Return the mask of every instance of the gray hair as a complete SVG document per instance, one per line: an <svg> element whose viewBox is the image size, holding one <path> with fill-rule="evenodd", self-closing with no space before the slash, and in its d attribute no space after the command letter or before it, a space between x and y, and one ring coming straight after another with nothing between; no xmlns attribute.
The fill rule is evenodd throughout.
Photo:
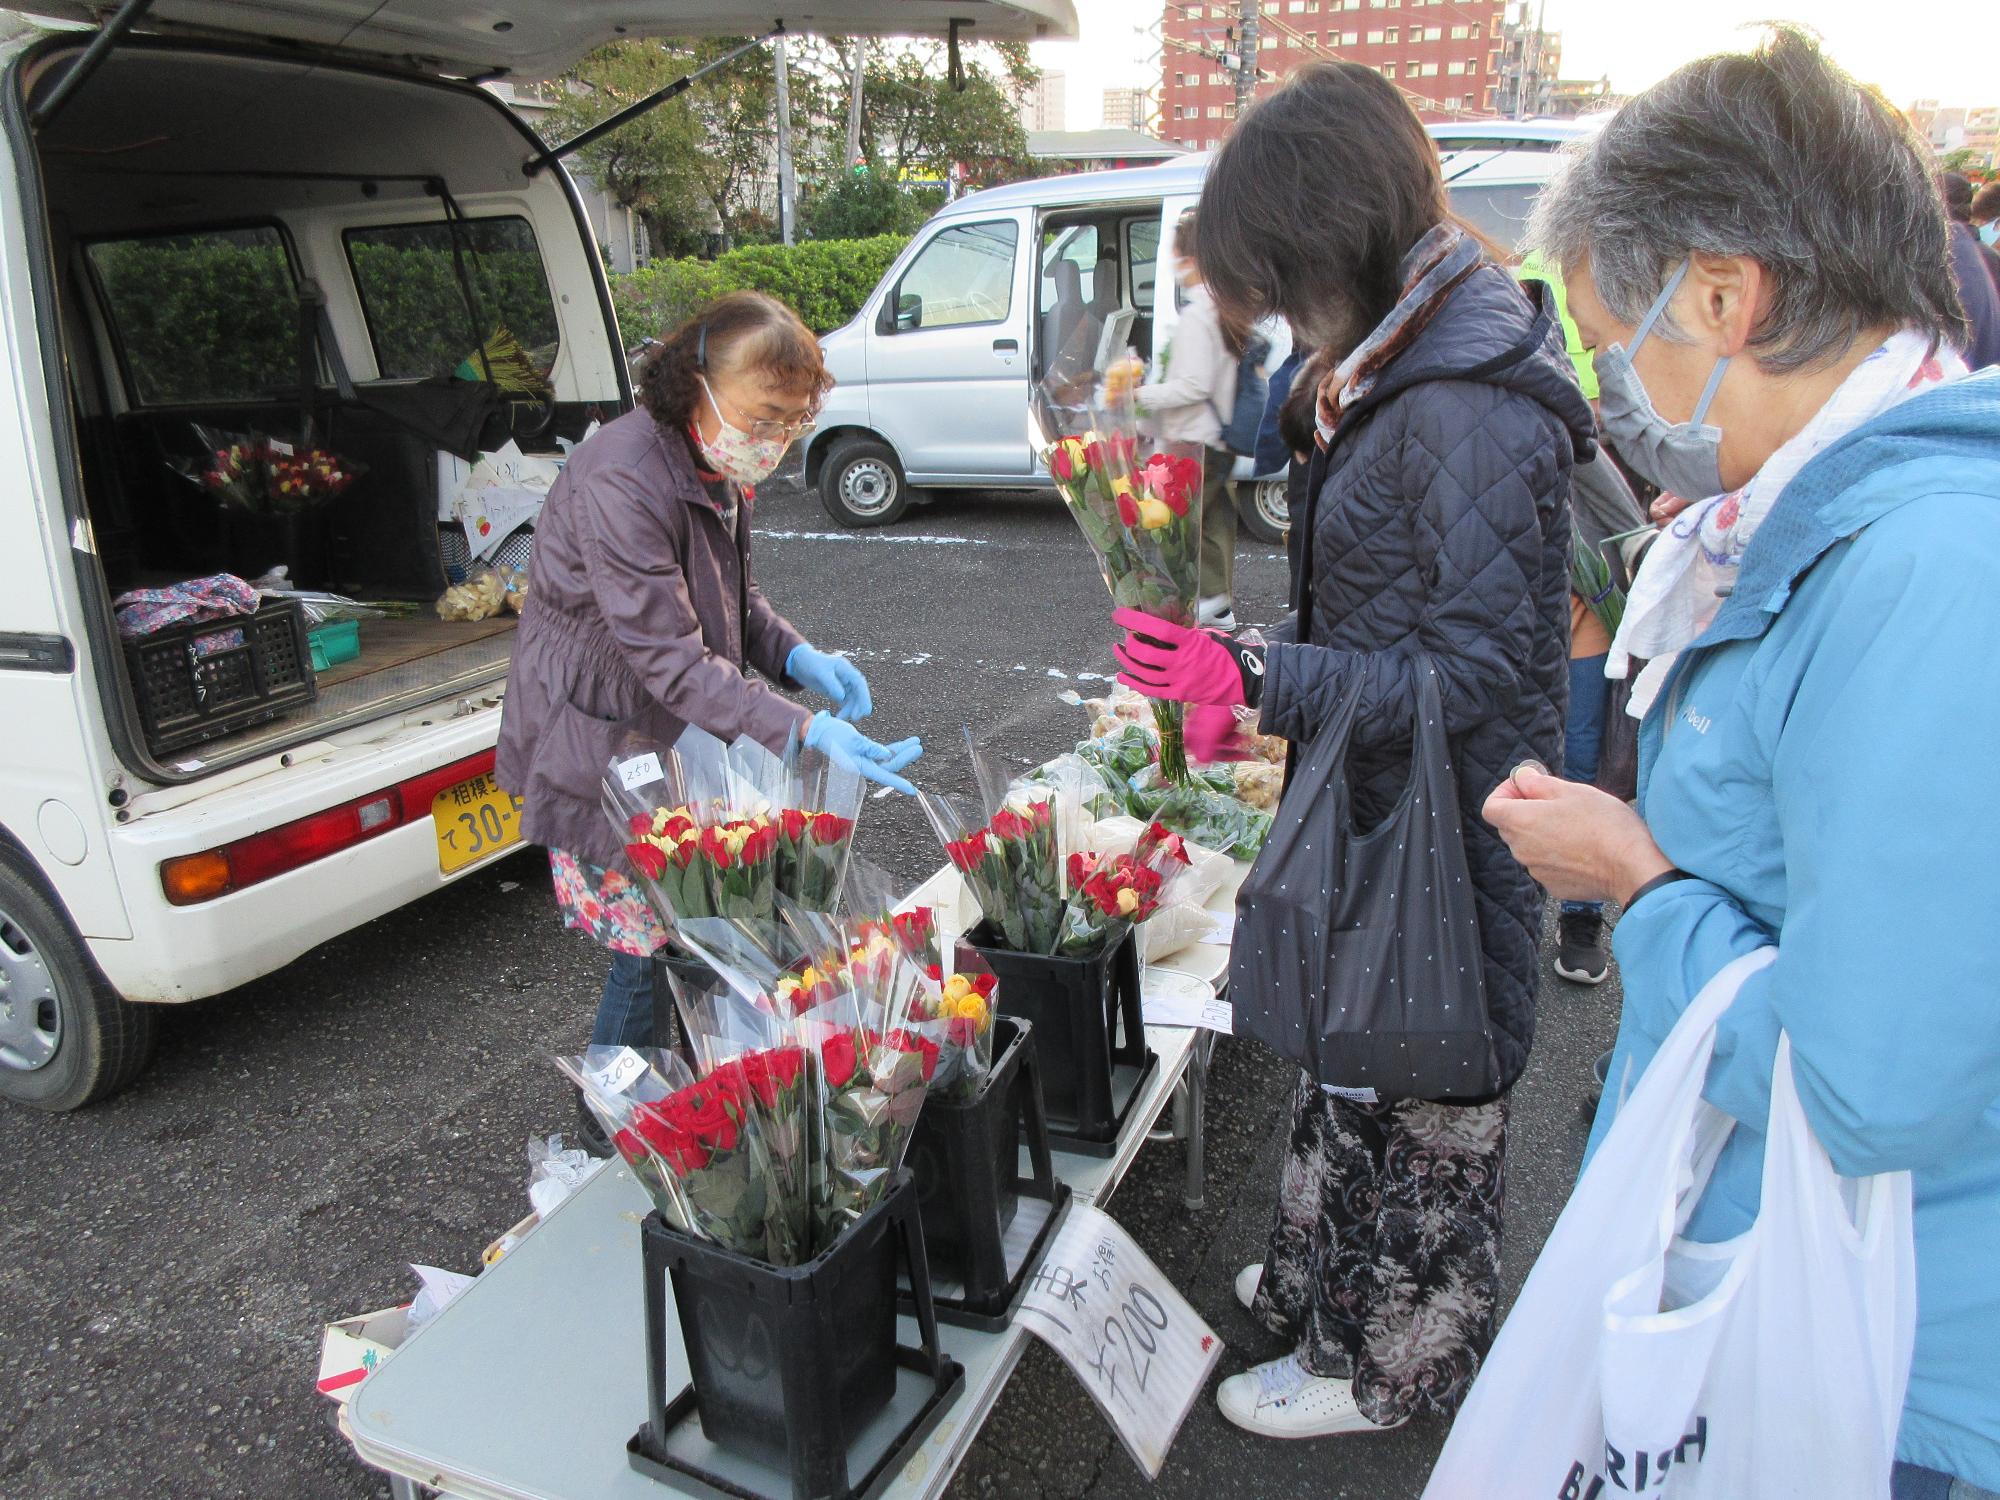
<svg viewBox="0 0 2000 1500"><path fill-rule="evenodd" d="M1600 300L1622 323L1637 324L1675 269L1693 252L1750 258L1770 275L1774 294L1750 340L1760 366L1774 373L1813 368L1837 360L1864 329L1885 325L1916 328L1957 343L1965 337L1965 320L1950 270L1948 227L1924 157L1902 116L1835 66L1806 33L1784 26L1754 53L1718 55L1689 63L1627 104L1596 136L1573 146L1555 182L1538 198L1528 241L1567 273L1587 258ZM1655 326L1674 339L1682 336L1665 314Z"/></svg>

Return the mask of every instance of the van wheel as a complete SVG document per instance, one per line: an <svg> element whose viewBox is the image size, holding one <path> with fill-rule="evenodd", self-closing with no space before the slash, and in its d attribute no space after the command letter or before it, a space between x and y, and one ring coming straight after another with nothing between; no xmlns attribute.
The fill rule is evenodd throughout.
<svg viewBox="0 0 2000 1500"><path fill-rule="evenodd" d="M1283 545L1290 522L1286 481L1281 478L1254 481L1236 486L1237 507L1242 526L1254 539L1269 545Z"/></svg>
<svg viewBox="0 0 2000 1500"><path fill-rule="evenodd" d="M900 519L910 505L910 494L894 451L884 443L870 438L848 438L838 443L828 455L820 474L819 491L823 506L834 519L847 527L860 528L891 524Z"/></svg>
<svg viewBox="0 0 2000 1500"><path fill-rule="evenodd" d="M127 1003L111 990L67 920L22 861L0 851L0 1098L51 1112L70 1111L113 1094L134 1080L150 1057L155 1016L150 1006Z"/></svg>

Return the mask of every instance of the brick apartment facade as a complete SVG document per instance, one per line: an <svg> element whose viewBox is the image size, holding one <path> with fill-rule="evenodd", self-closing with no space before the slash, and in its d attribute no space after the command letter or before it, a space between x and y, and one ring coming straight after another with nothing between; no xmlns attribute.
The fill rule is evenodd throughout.
<svg viewBox="0 0 2000 1500"><path fill-rule="evenodd" d="M1258 85L1259 98L1302 63L1333 57L1372 66L1403 88L1426 121L1487 117L1498 110L1507 5L1502 0L1261 0L1258 66L1272 79ZM1199 54L1224 52L1228 27L1240 26L1240 0L1199 3L1167 0L1164 13L1160 136L1198 150L1218 145L1235 114L1235 78L1221 63Z"/></svg>

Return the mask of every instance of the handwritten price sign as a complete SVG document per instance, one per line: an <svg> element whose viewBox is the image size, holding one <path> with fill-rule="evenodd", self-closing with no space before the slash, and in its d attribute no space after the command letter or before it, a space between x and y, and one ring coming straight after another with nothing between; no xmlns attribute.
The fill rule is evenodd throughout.
<svg viewBox="0 0 2000 1500"><path fill-rule="evenodd" d="M1024 1326L1048 1342L1064 1358L1149 1478L1157 1478L1169 1448L1223 1349L1222 1343L1115 1221L1093 1207L1075 1206L1031 1282L1020 1313Z"/></svg>

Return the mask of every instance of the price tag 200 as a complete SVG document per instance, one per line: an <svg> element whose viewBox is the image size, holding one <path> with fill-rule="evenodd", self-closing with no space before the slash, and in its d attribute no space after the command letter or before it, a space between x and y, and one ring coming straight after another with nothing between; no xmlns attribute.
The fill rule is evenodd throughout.
<svg viewBox="0 0 2000 1500"><path fill-rule="evenodd" d="M607 1063L591 1072L592 1082L607 1096L614 1098L626 1092L636 1080L646 1072L648 1066L644 1058L631 1047L622 1047Z"/></svg>
<svg viewBox="0 0 2000 1500"><path fill-rule="evenodd" d="M1024 1325L1056 1349L1084 1385L1135 1460L1151 1479L1157 1479L1171 1444L1223 1350L1222 1342L1115 1220L1094 1207L1074 1206L1031 1282L1020 1312Z"/></svg>

